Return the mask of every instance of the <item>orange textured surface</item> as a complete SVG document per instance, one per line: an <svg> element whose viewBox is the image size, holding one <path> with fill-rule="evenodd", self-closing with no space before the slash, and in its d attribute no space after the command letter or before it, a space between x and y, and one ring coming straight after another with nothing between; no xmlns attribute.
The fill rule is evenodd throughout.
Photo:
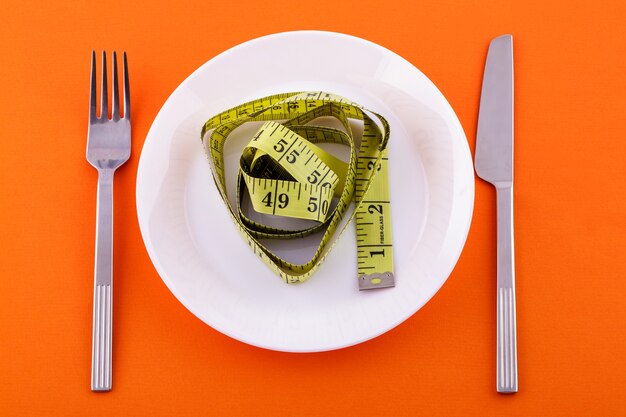
<svg viewBox="0 0 626 417"><path fill-rule="evenodd" d="M292 2L114 1L99 4L81 1L35 2L4 0L0 30L1 123L0 210L3 225L0 250L0 416L254 415L259 416L413 416L417 415L508 416L626 416L626 255L626 132L626 3L621 1L565 2L552 0L524 2L446 0L397 3L316 1L314 7ZM205 61L232 46L261 35L299 29L329 30L360 36L391 49L417 66L440 88L458 114L473 152L482 73L489 39L504 33L514 34L516 79L515 218L518 299L520 393L501 397L495 391L495 190L477 179L475 213L466 247L448 282L427 305L399 327L371 341L342 350L315 354L289 354L262 350L230 339L200 322L177 301L159 278L144 248L137 221L134 196L137 165L143 141L159 109L176 86ZM117 174L115 188L115 270L114 389L108 394L90 392L91 321L96 172L85 160L89 57L91 49L128 51L133 103L133 157Z"/></svg>

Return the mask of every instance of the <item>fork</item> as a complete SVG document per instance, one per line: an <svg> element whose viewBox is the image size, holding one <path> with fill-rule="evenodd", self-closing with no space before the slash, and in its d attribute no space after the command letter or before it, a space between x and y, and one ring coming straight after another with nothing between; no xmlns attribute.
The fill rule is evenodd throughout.
<svg viewBox="0 0 626 417"><path fill-rule="evenodd" d="M131 137L130 118L130 99L126 53L123 54L123 76L124 102L123 117L120 117L120 108L118 88L117 58L115 52L112 53L112 95L111 118L109 118L107 83L106 52L102 52L102 67L100 117L97 116L96 91L96 52L92 51L90 86L89 124L86 156L89 163L98 170L94 286L92 353L91 391L110 391L112 384L112 303L113 297L112 274L113 252L113 179L115 170L130 158Z"/></svg>

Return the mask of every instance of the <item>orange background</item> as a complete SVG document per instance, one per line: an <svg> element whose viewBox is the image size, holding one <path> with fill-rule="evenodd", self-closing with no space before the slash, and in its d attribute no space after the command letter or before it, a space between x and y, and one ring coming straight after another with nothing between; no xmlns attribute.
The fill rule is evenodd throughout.
<svg viewBox="0 0 626 417"><path fill-rule="evenodd" d="M401 3L316 0L311 2L193 1L36 2L3 0L0 30L0 138L2 147L0 177L2 236L0 243L0 416L131 416L135 415L374 416L458 415L463 416L626 416L626 233L626 4L622 1L556 1L432 0ZM475 212L466 246L450 279L427 305L399 327L369 342L342 350L315 354L288 354L251 347L220 334L198 320L175 299L157 275L143 246L136 216L134 195L137 166L143 141L156 114L171 92L197 67L224 50L260 35L299 29L316 29L344 32L374 41L400 54L422 70L443 92L460 118L473 153L482 72L489 39L504 33L514 34L516 75L515 216L518 298L520 392L513 397L495 394L495 194L492 187L477 179ZM133 111L133 157L116 175L115 220L114 388L110 393L96 394L89 391L95 219L96 172L85 160L90 50L127 50L129 58Z"/></svg>

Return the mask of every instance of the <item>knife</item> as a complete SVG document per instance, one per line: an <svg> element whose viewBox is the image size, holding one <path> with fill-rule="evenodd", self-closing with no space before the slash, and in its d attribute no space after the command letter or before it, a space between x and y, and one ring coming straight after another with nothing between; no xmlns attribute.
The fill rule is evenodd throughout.
<svg viewBox="0 0 626 417"><path fill-rule="evenodd" d="M513 224L513 51L511 35L503 35L492 40L489 47L483 78L476 143L475 162L476 175L495 186L497 197L497 363L496 367L497 393L514 393L518 391L516 317Z"/></svg>

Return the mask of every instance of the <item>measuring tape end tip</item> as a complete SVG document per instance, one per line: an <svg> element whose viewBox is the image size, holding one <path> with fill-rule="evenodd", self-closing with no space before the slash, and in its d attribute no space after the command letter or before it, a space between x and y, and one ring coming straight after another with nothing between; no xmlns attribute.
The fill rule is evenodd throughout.
<svg viewBox="0 0 626 417"><path fill-rule="evenodd" d="M395 278L393 272L383 272L385 273L380 273L364 274L360 275L358 279L359 286L359 290L366 290L395 287Z"/></svg>

